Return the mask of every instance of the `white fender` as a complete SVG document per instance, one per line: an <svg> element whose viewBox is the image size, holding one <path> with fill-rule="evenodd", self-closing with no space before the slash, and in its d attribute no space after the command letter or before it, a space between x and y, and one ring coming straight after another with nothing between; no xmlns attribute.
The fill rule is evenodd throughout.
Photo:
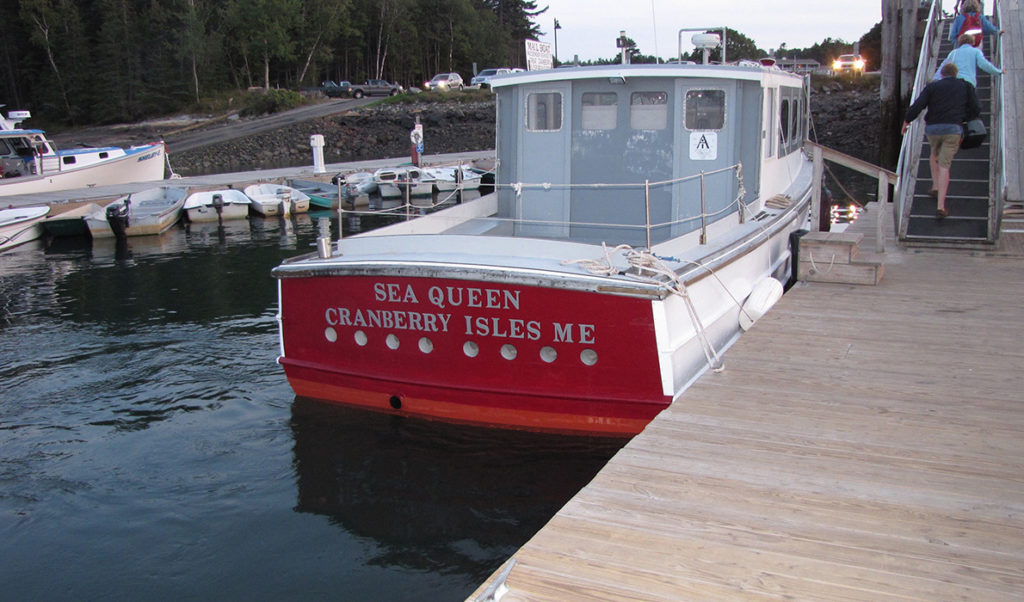
<svg viewBox="0 0 1024 602"><path fill-rule="evenodd" d="M771 277L766 277L755 284L743 305L739 317L739 324L742 330L746 331L778 301L783 294L783 286L781 282Z"/></svg>

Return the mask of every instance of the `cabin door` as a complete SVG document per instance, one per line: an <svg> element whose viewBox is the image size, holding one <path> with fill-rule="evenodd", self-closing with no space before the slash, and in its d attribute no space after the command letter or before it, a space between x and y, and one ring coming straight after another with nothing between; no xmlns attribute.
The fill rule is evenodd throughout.
<svg viewBox="0 0 1024 602"><path fill-rule="evenodd" d="M524 86L521 91L523 120L518 132L518 181L524 184L516 202L517 234L526 236L565 237L569 234L568 222L570 214L570 190L567 185L570 180L570 126L571 121L570 88L569 83L547 83L535 86Z"/></svg>
<svg viewBox="0 0 1024 602"><path fill-rule="evenodd" d="M737 147L740 113L737 109L737 88L735 80L678 80L676 89L678 126L676 133L675 179L685 179L673 188L673 237L701 228L702 200L707 223L737 210L734 203L740 190L735 170L729 168L739 162L740 153Z"/></svg>

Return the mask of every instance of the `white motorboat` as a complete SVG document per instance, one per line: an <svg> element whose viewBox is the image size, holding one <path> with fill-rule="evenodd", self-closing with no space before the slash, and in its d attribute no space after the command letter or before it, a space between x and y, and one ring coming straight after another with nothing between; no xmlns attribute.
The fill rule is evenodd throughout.
<svg viewBox="0 0 1024 602"><path fill-rule="evenodd" d="M43 232L41 223L50 210L48 206L32 206L18 208L0 209L0 251L6 250L13 247L39 238Z"/></svg>
<svg viewBox="0 0 1024 602"><path fill-rule="evenodd" d="M235 219L243 219L248 216L251 200L242 190L234 189L220 189L194 192L189 195L184 202L183 209L189 222L217 222Z"/></svg>
<svg viewBox="0 0 1024 602"><path fill-rule="evenodd" d="M181 216L187 192L185 188L161 186L126 195L108 204L101 211L85 216L85 222L93 239L114 237L121 238L131 236L156 235L165 231L175 224Z"/></svg>
<svg viewBox="0 0 1024 602"><path fill-rule="evenodd" d="M337 175L335 183L340 182L344 189L347 189L348 195L355 196L367 195L378 190L378 188L374 173L368 172L355 172L344 175Z"/></svg>
<svg viewBox="0 0 1024 602"><path fill-rule="evenodd" d="M434 180L434 187L439 192L449 192L457 190L477 190L480 186L482 174L464 163L459 165L423 167L423 171Z"/></svg>
<svg viewBox="0 0 1024 602"><path fill-rule="evenodd" d="M0 115L0 196L28 194L136 182L162 180L165 176L166 149L163 141L126 148L110 147L57 150L52 141L48 140L43 130L19 128L20 123L31 116L28 111L11 111L6 119Z"/></svg>
<svg viewBox="0 0 1024 602"><path fill-rule="evenodd" d="M309 211L310 203L310 197L304 193L292 187L281 184L265 183L259 183L246 186L243 191L252 201L252 207L258 213L265 216L276 215L289 215L295 213L304 213Z"/></svg>
<svg viewBox="0 0 1024 602"><path fill-rule="evenodd" d="M433 192L433 179L421 169L416 167L379 168L375 173L374 177L381 198L404 198L408 196L430 196Z"/></svg>
<svg viewBox="0 0 1024 602"><path fill-rule="evenodd" d="M809 80L755 61L736 64L679 64L612 65L535 71L492 81L498 111L496 192L427 215L335 241L322 236L315 252L286 261L272 271L279 284L280 363L297 395L394 413L493 426L622 436L636 434L705 370L720 367L724 350L778 299L794 268L791 247L808 220L813 178L812 163L802 150L807 131ZM703 32L698 37L705 48L716 37Z"/></svg>

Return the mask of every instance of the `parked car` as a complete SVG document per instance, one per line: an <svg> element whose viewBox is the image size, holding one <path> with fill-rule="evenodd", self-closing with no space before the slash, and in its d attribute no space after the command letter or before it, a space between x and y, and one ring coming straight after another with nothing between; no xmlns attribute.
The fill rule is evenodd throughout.
<svg viewBox="0 0 1024 602"><path fill-rule="evenodd" d="M376 95L385 96L394 96L404 91L402 87L398 84L378 79L371 79L362 84L351 84L349 92L352 97L357 99L366 96L372 96Z"/></svg>
<svg viewBox="0 0 1024 602"><path fill-rule="evenodd" d="M326 81L322 83L322 89L325 95L332 98L341 97L346 97L350 95L350 91L351 85L349 81L333 82L335 81Z"/></svg>
<svg viewBox="0 0 1024 602"><path fill-rule="evenodd" d="M451 72L447 73L440 73L436 75L429 81L424 83L425 90L437 90L444 91L452 89L463 89L464 83L461 77L458 73Z"/></svg>
<svg viewBox="0 0 1024 602"><path fill-rule="evenodd" d="M865 62L860 55L852 54L844 54L834 61L832 67L834 72L850 72L858 74L862 74L865 67Z"/></svg>
<svg viewBox="0 0 1024 602"><path fill-rule="evenodd" d="M487 88L490 84L490 79L496 76L505 75L523 71L522 69L516 68L489 68L481 71L471 79L471 85L479 86L482 88Z"/></svg>

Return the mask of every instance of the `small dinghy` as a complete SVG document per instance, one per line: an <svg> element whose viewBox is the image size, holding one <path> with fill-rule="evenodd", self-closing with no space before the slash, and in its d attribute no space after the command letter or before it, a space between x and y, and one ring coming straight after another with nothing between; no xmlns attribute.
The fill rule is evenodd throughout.
<svg viewBox="0 0 1024 602"><path fill-rule="evenodd" d="M223 189L195 192L188 196L183 207L189 222L202 222L221 221L235 219L243 219L248 216L251 200L242 190L232 189Z"/></svg>
<svg viewBox="0 0 1024 602"><path fill-rule="evenodd" d="M252 201L253 210L263 216L280 215L289 215L293 213L303 213L308 212L310 204L310 196L292 187L280 184L261 183L247 186L243 191Z"/></svg>
<svg viewBox="0 0 1024 602"><path fill-rule="evenodd" d="M42 234L41 222L49 211L49 207L43 206L31 206L33 207L13 208L0 210L0 251L6 250L10 248L39 238Z"/></svg>
<svg viewBox="0 0 1024 602"><path fill-rule="evenodd" d="M106 206L101 210L85 216L85 221L92 238L124 237L160 234L175 224L181 216L186 195L186 189L178 187L155 187L121 197Z"/></svg>

